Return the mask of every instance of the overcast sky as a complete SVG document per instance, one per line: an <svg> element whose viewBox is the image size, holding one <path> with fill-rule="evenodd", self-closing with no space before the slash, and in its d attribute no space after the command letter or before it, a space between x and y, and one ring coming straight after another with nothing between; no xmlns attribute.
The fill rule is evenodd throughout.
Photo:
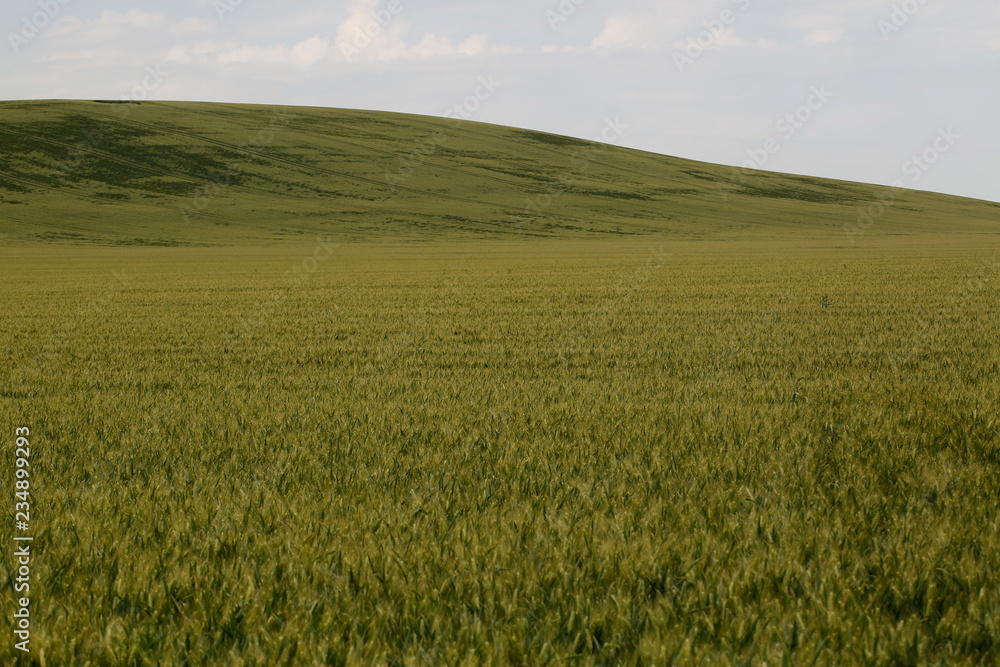
<svg viewBox="0 0 1000 667"><path fill-rule="evenodd" d="M657 0L358 0L354 1L174 0L168 3L137 0L5 0L0 13L0 99L109 99L197 100L376 109L434 115L467 114L471 119L597 139L610 118L626 126L617 144L710 162L909 187L1000 201L1000 122L1000 5L994 0L724 0L698 3Z"/></svg>

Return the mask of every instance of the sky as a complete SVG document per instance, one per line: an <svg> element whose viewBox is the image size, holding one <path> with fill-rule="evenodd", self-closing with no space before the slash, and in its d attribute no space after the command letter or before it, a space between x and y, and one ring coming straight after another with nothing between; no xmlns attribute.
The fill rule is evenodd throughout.
<svg viewBox="0 0 1000 667"><path fill-rule="evenodd" d="M133 0L5 0L0 13L0 99L110 99L187 100L370 109L458 117L591 139L610 136L617 145L714 163L904 187L1000 201L1000 122L1000 5L994 0L723 0L697 3L668 0L355 0L351 1L177 0L168 3Z"/></svg>

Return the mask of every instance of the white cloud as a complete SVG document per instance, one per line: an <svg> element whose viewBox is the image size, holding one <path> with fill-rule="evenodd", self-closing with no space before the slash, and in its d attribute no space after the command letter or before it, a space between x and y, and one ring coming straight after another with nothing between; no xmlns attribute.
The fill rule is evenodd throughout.
<svg viewBox="0 0 1000 667"><path fill-rule="evenodd" d="M711 50L723 47L733 48L742 47L754 47L765 49L774 47L777 43L769 39L763 39L752 41L741 38L734 28L725 28L713 34L706 32L699 35L697 45L706 50ZM676 50L684 52L691 44L691 38L685 41L676 41L673 46ZM704 35L708 39L700 39Z"/></svg>
<svg viewBox="0 0 1000 667"><path fill-rule="evenodd" d="M553 44L546 44L539 49L539 53L543 54L564 53L568 53L578 51L579 49L575 47L566 45L560 46Z"/></svg>
<svg viewBox="0 0 1000 667"><path fill-rule="evenodd" d="M302 66L309 66L314 64L325 58L330 48L329 41L317 35L306 39L294 45L290 51L291 61L297 65Z"/></svg>
<svg viewBox="0 0 1000 667"><path fill-rule="evenodd" d="M639 20L625 16L614 16L608 18L601 33L591 41L591 48L611 48L633 46L637 46L639 36L642 31L642 24Z"/></svg>
<svg viewBox="0 0 1000 667"><path fill-rule="evenodd" d="M182 35L185 34L210 32L217 26L217 22L204 17L188 17L174 26L173 33Z"/></svg>
<svg viewBox="0 0 1000 667"><path fill-rule="evenodd" d="M190 46L182 44L175 46L168 51L168 59L174 62L188 65L193 64L204 65L208 65L212 63L216 55L228 48L232 49L236 48L236 44L225 45L210 41L203 41L203 42Z"/></svg>
<svg viewBox="0 0 1000 667"><path fill-rule="evenodd" d="M76 32L85 26L85 22L75 16L61 15L55 19L52 26L48 31L48 35L54 37L62 37Z"/></svg>
<svg viewBox="0 0 1000 667"><path fill-rule="evenodd" d="M813 30L808 32L803 39L804 43L808 45L827 45L839 42L843 38L843 33L838 29L828 29L826 30Z"/></svg>
<svg viewBox="0 0 1000 667"><path fill-rule="evenodd" d="M179 61L189 63L198 55L205 56L217 51L216 61L223 65L294 65L300 67L309 67L326 58L330 49L329 41L319 36L314 36L291 45L280 43L263 46L246 44L228 45L222 49L218 49L212 44L204 44L198 53L189 53L182 47L171 50L170 57Z"/></svg>
<svg viewBox="0 0 1000 667"><path fill-rule="evenodd" d="M472 56L493 52L494 48L490 43L487 34L473 35L454 45L448 37L439 37L433 34L427 34L419 44L405 50L400 56L404 57L427 58L455 56L457 55Z"/></svg>
<svg viewBox="0 0 1000 667"><path fill-rule="evenodd" d="M726 28L715 35L714 42L714 46L733 47L741 47L753 45L754 43L740 37L734 28ZM767 42L762 42L758 45L765 45Z"/></svg>
<svg viewBox="0 0 1000 667"><path fill-rule="evenodd" d="M380 7L379 0L360 0L351 7L349 17L338 26L335 46L339 54L346 60L352 61L356 59L389 60L401 57L407 50L404 38L406 27L404 21L398 13L394 14L387 9Z"/></svg>
<svg viewBox="0 0 1000 667"><path fill-rule="evenodd" d="M161 25L166 22L166 15L161 12L146 12L133 8L124 13L112 10L106 10L101 13L100 17L96 22L101 25L119 25L124 24L139 28L147 28Z"/></svg>
<svg viewBox="0 0 1000 667"><path fill-rule="evenodd" d="M267 46L261 46L244 44L238 47L226 50L217 56L217 62L224 65L235 64L245 65L250 64L275 65L289 62L289 50L285 44L275 44Z"/></svg>
<svg viewBox="0 0 1000 667"><path fill-rule="evenodd" d="M222 65L291 65L304 68L313 66L327 58L330 53L330 44L325 38L315 35L290 45L283 43L275 43L267 45L255 45L244 42L228 41L223 43L207 40L194 45L178 44L169 49L167 58L171 61L184 65L199 65L204 66L216 63Z"/></svg>
<svg viewBox="0 0 1000 667"><path fill-rule="evenodd" d="M487 33L475 33L458 40L435 32L425 32L422 38L408 40L409 26L404 17L405 10L394 14L376 0L361 0L351 7L349 16L337 27L337 37L334 44L336 57L350 62L440 58L515 52L514 48L506 45L492 43Z"/></svg>
<svg viewBox="0 0 1000 667"><path fill-rule="evenodd" d="M835 44L843 39L844 35L845 24L849 19L853 20L856 15L851 13L851 6L844 6L838 13L820 12L806 8L796 13L791 13L785 16L783 22L785 28L791 32L800 36L801 43L810 46ZM868 24L873 19L868 18Z"/></svg>
<svg viewBox="0 0 1000 667"><path fill-rule="evenodd" d="M95 59L99 57L99 52L92 50L87 50L83 51L63 52L55 52L44 59L44 62L75 61Z"/></svg>

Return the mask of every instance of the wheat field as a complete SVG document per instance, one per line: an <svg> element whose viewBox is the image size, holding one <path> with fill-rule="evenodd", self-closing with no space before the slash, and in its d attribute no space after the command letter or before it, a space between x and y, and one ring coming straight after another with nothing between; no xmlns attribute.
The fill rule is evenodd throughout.
<svg viewBox="0 0 1000 667"><path fill-rule="evenodd" d="M216 248L7 247L0 251L4 350L0 424L31 427L34 526L33 659L38 664L321 664L342 665L985 664L999 660L1000 375L1000 260L980 239L918 237L850 246L829 242L694 242L658 237L635 242L340 243L335 237L295 246ZM13 582L13 560L0 558L0 572ZM10 642L3 642L0 662L17 659ZM3 587L4 609L13 606L11 586Z"/></svg>

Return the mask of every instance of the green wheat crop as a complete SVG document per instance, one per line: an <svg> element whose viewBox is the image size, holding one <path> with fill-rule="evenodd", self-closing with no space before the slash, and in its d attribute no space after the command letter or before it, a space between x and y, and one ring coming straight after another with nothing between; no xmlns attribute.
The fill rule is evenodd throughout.
<svg viewBox="0 0 1000 667"><path fill-rule="evenodd" d="M1000 483L1000 261L982 242L913 239L847 248L820 242L505 242L253 247L228 249L27 247L0 250L0 334L4 343L0 421L12 446L15 425L32 428L34 541L32 658L46 664L321 664L344 665L985 664L1000 661ZM0 662L15 660L12 635L4 631ZM14 594L4 586L4 622L9 624ZM4 555L0 572L12 581L15 562ZM5 521L0 544L11 545Z"/></svg>

